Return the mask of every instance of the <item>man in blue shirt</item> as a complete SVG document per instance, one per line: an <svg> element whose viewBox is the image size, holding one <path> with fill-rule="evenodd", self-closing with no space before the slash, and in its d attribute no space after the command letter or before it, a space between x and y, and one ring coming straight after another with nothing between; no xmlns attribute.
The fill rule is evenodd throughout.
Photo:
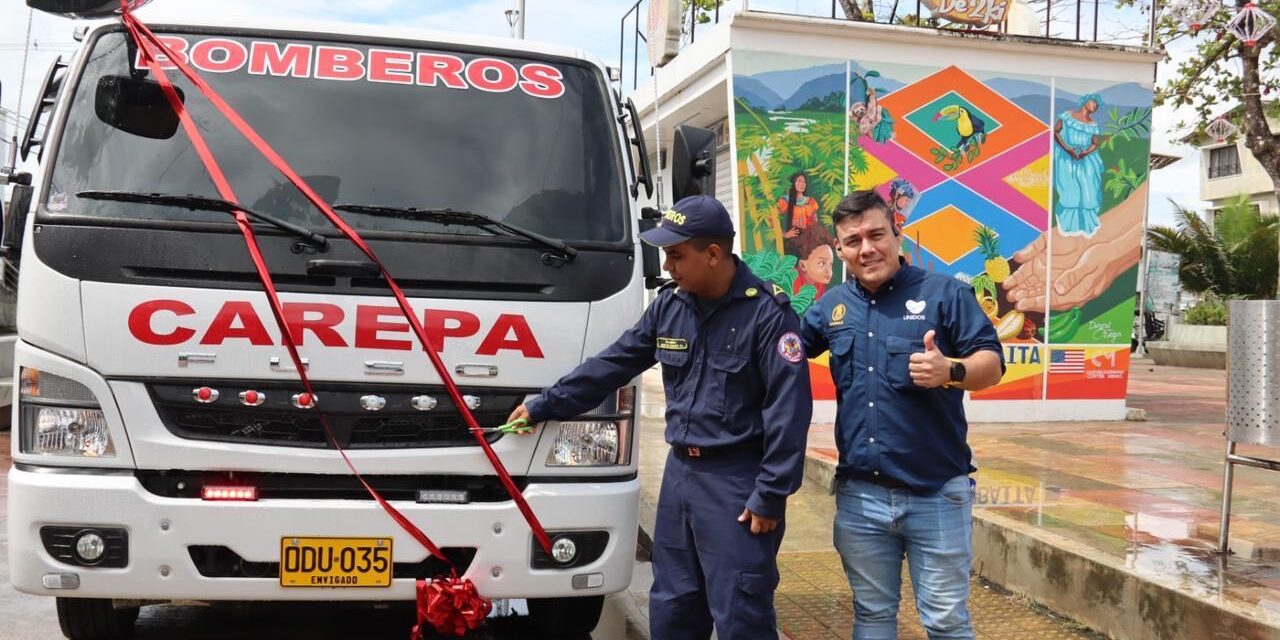
<svg viewBox="0 0 1280 640"><path fill-rule="evenodd" d="M643 241L665 248L664 268L674 281L663 288L637 324L610 346L512 413L511 420L567 420L594 408L615 390L660 361L666 395L666 440L671 446L659 494L652 558L654 578L650 599L651 636L656 639L707 640L714 626L720 640L777 639L773 595L779 578L775 559L782 539L786 498L800 487L812 407L807 365L798 333L799 322L786 295L758 278L732 252L733 225L725 208L710 196L694 196L680 200L655 228L640 234Z"/></svg>
<svg viewBox="0 0 1280 640"><path fill-rule="evenodd" d="M806 312L801 329L806 353L811 357L830 350L830 368L837 390L836 436L840 459L837 471L837 510L833 536L854 595L855 618L854 640L893 640L896 636L903 556L907 558L921 620L931 640L974 639L967 606L971 553L972 466L963 406L964 390L979 390L998 384L1004 369L997 333L977 302L972 288L959 280L904 264L899 255L900 231L887 204L875 191L860 191L847 196L833 212L839 255L854 278L831 290Z"/></svg>

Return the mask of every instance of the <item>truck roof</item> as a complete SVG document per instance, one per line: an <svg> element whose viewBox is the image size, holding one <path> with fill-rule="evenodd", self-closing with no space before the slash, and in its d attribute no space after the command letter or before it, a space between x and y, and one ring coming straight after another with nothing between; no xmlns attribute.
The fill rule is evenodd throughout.
<svg viewBox="0 0 1280 640"><path fill-rule="evenodd" d="M509 51L515 54L531 54L553 56L582 60L606 72L606 67L597 57L580 49L533 41L412 27L349 22L269 18L174 18L166 15L161 19L150 19L144 10L139 14L150 29L162 32L171 28L194 28L223 29L279 33L303 38L315 36L354 36L392 41L412 41L424 44L451 46L468 46ZM95 21L94 30L101 29L118 24L117 20Z"/></svg>

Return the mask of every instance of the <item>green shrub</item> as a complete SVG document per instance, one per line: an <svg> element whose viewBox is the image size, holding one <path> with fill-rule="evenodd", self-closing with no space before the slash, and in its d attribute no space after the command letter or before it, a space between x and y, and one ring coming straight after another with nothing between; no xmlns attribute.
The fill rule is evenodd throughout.
<svg viewBox="0 0 1280 640"><path fill-rule="evenodd" d="M1218 301L1203 301L1185 311L1184 320L1187 325L1203 325L1224 326L1228 324L1228 312L1225 304Z"/></svg>

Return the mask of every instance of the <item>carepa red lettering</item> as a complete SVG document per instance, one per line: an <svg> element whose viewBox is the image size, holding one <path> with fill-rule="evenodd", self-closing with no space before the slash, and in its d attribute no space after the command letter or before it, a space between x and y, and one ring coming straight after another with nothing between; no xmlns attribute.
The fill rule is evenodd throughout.
<svg viewBox="0 0 1280 640"><path fill-rule="evenodd" d="M283 346L273 322L269 325L251 302L243 300L225 301L205 324L200 315L190 304L179 300L161 299L139 302L129 313L127 323L130 334L142 344L161 346L179 345L197 338L200 345L246 344L257 346ZM410 327L398 307L386 305L356 305L353 325L347 321L347 312L340 305L320 302L283 302L282 306L285 323L296 344L327 348L356 348L404 351L420 349ZM444 350L451 342L481 336L474 355L496 356L509 350L528 358L544 359L544 353L526 317L520 314L508 313L498 315L487 329L479 316L466 310L425 309L421 316L428 338L438 350Z"/></svg>

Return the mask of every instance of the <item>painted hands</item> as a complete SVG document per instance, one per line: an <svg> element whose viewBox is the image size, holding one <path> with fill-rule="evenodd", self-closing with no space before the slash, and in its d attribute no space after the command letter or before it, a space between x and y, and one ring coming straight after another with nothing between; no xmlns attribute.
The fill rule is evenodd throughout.
<svg viewBox="0 0 1280 640"><path fill-rule="evenodd" d="M1102 225L1093 237L1064 236L1055 230L1043 234L1030 245L1014 254L1013 259L1019 266L1002 285L1006 292L1006 297L1021 312L1044 312L1048 309L1059 311L1083 306L1106 290L1119 275L1136 264L1140 252L1142 214L1146 205L1148 185L1144 184L1102 219ZM1051 305L1046 298L1046 275L1052 290ZM1048 233L1053 233L1051 254L1048 248Z"/></svg>

